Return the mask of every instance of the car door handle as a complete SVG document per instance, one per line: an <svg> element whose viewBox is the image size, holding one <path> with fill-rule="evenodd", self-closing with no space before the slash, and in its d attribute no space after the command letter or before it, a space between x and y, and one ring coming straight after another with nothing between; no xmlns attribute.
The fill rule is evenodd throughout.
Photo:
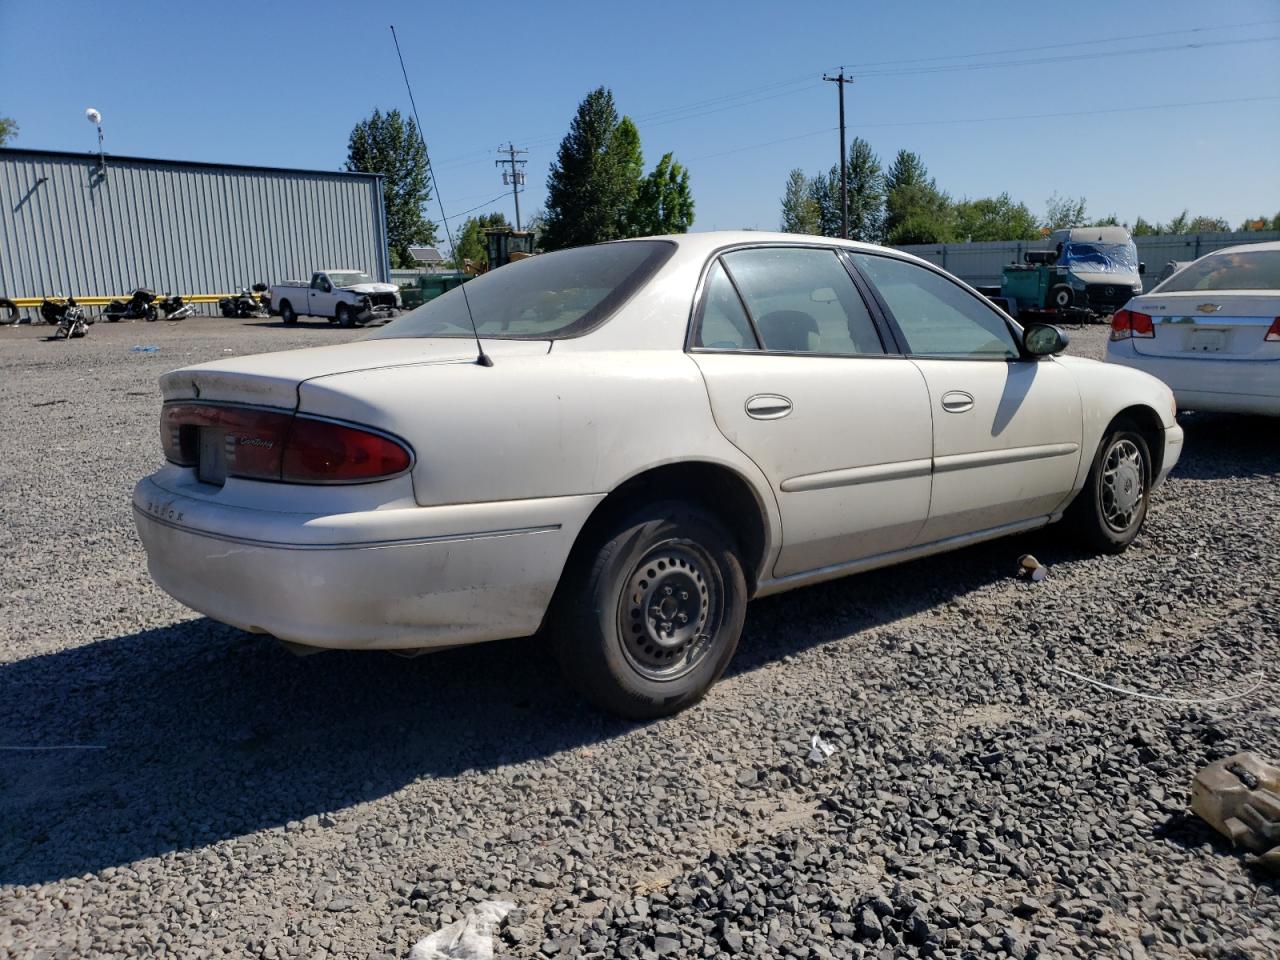
<svg viewBox="0 0 1280 960"><path fill-rule="evenodd" d="M957 390L948 392L942 396L941 404L944 411L952 413L962 413L971 410L975 402L973 396L964 391Z"/></svg>
<svg viewBox="0 0 1280 960"><path fill-rule="evenodd" d="M765 420L778 419L787 416L793 409L792 402L784 396L767 394L751 396L745 403L745 409L749 417Z"/></svg>

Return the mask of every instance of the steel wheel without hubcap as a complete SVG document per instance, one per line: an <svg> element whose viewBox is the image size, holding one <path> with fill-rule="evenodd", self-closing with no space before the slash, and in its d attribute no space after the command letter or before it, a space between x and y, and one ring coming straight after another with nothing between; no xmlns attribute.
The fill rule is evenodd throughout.
<svg viewBox="0 0 1280 960"><path fill-rule="evenodd" d="M711 648L711 639L719 628L722 602L721 591L713 564L696 545L689 543L667 543L653 550L632 570L619 603L619 635L624 638L624 653L634 669L646 678L657 681L669 681L680 677L695 669Z"/></svg>
<svg viewBox="0 0 1280 960"><path fill-rule="evenodd" d="M1144 495L1145 473L1142 455L1133 441L1123 437L1111 446L1105 454L1100 479L1100 489L1103 518L1110 528L1119 534L1129 530Z"/></svg>

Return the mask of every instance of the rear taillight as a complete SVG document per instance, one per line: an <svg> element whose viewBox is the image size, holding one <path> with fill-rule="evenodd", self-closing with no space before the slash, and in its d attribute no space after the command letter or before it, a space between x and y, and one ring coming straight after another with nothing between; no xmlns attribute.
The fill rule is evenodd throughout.
<svg viewBox="0 0 1280 960"><path fill-rule="evenodd" d="M396 440L381 434L334 422L298 416L294 420L283 454L281 479L288 482L303 483L355 483L373 480L401 473L410 467L411 459L408 449Z"/></svg>
<svg viewBox="0 0 1280 960"><path fill-rule="evenodd" d="M1153 318L1149 315L1139 312L1122 309L1114 314L1112 318L1110 339L1114 341L1128 339L1132 337L1147 338L1154 338L1154 325Z"/></svg>
<svg viewBox="0 0 1280 960"><path fill-rule="evenodd" d="M1265 342L1280 342L1280 315L1274 319L1264 338Z"/></svg>
<svg viewBox="0 0 1280 960"><path fill-rule="evenodd" d="M196 466L204 456L224 456L226 476L308 484L333 484L366 482L400 474L413 464L409 447L392 437L350 425L291 413L241 406L179 402L166 404L162 413L162 442L166 459L180 466Z"/></svg>

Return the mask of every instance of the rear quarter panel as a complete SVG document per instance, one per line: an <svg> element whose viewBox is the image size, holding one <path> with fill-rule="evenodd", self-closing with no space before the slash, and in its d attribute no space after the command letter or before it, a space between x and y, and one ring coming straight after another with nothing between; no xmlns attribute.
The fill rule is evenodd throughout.
<svg viewBox="0 0 1280 960"><path fill-rule="evenodd" d="M728 466L751 484L765 508L774 544L779 532L776 501L758 467L724 438L712 418L705 385L693 360L677 350L555 351L544 356L497 359L491 368L470 361L347 373L309 380L300 387L300 411L374 425L409 440L418 458L413 473L415 497L423 506L605 493L645 470L668 463L698 461Z"/></svg>

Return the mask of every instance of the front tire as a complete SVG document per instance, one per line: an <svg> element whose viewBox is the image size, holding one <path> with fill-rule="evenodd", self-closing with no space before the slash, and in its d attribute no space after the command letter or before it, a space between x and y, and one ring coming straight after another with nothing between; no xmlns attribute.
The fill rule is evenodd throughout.
<svg viewBox="0 0 1280 960"><path fill-rule="evenodd" d="M576 560L567 571L553 624L556 652L566 678L586 698L607 711L635 721L673 714L697 701L723 673L735 651L744 623L747 589L735 542L712 515L695 506L674 501L647 505L615 523L595 541L595 549Z"/></svg>
<svg viewBox="0 0 1280 960"><path fill-rule="evenodd" d="M1085 487L1068 510L1067 517L1073 529L1086 547L1098 553L1118 554L1124 551L1136 537L1145 519L1149 506L1152 477L1152 458L1145 439L1129 421L1118 421L1111 428L1096 453Z"/></svg>
<svg viewBox="0 0 1280 960"><path fill-rule="evenodd" d="M1071 310L1074 305L1074 297L1070 286L1060 285L1051 289L1050 294L1050 305L1057 310L1066 312Z"/></svg>
<svg viewBox="0 0 1280 960"><path fill-rule="evenodd" d="M350 307L345 304L338 304L335 311L335 321L340 328L351 328L354 324L354 318Z"/></svg>

